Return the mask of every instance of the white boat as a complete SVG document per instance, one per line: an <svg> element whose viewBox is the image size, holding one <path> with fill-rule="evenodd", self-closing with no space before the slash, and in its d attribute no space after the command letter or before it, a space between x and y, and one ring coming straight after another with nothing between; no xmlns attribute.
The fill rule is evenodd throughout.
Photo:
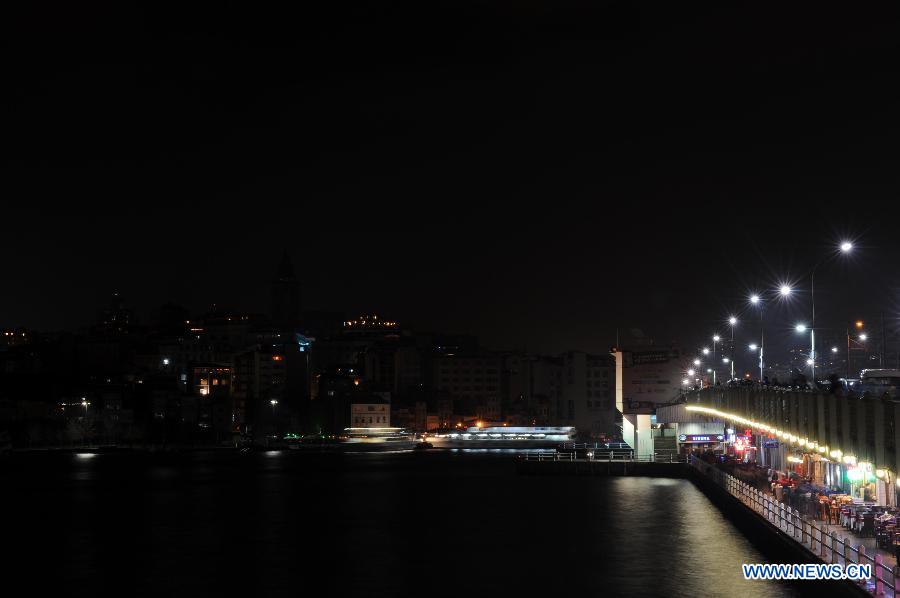
<svg viewBox="0 0 900 598"><path fill-rule="evenodd" d="M404 428L385 427L381 428L355 428L345 428L339 440L339 446L345 451L350 452L389 451L410 450L414 448L418 442L414 433Z"/></svg>
<svg viewBox="0 0 900 598"><path fill-rule="evenodd" d="M527 427L494 426L490 427L470 427L465 430L454 430L431 433L427 434L425 440L432 444L434 448L546 448L555 447L561 443L574 441L577 435L576 428L569 426L543 426Z"/></svg>

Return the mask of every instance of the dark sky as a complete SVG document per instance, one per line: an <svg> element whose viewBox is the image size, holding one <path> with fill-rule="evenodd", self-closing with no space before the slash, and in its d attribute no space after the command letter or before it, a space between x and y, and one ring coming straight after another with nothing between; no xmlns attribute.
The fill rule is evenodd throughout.
<svg viewBox="0 0 900 598"><path fill-rule="evenodd" d="M266 308L265 286L285 248L301 272L305 308L379 312L419 328L473 333L498 348L603 350L613 343L617 326L694 348L742 304L749 288L771 288L784 277L807 286L809 268L846 235L859 242L853 259L827 263L817 277L817 305L823 325L839 330L850 317L900 317L894 266L900 258L897 218L893 213L898 187L898 15L755 3L640 6L625 2L513 1L351 2L315 6L233 2L197 4L19 6L7 22L6 114L0 323L49 329L80 326L92 320L109 291L119 290L146 315L163 301L178 301L200 311L211 303L261 312ZM788 325L804 316L802 298L773 312L772 325L789 341Z"/></svg>

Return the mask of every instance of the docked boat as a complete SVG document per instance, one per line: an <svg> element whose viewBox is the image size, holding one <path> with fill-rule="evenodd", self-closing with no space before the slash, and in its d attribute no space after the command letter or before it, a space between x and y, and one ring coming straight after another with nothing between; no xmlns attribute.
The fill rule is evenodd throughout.
<svg viewBox="0 0 900 598"><path fill-rule="evenodd" d="M494 427L470 427L465 430L452 430L435 432L427 434L427 441L437 448L554 448L561 443L574 441L577 435L576 428L569 426L556 427L552 426L518 427L503 426Z"/></svg>

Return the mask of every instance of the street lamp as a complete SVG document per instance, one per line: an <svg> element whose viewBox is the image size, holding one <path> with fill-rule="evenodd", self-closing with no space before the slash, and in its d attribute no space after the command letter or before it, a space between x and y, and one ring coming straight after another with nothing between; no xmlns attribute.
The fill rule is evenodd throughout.
<svg viewBox="0 0 900 598"><path fill-rule="evenodd" d="M731 380L734 380L734 361L733 359L734 355L735 327L738 322L737 318L734 316L730 316L728 321L731 327Z"/></svg>
<svg viewBox="0 0 900 598"><path fill-rule="evenodd" d="M708 355L710 352L711 351L707 348L705 346L702 350L702 354L704 355Z"/></svg>
<svg viewBox="0 0 900 598"><path fill-rule="evenodd" d="M788 285L784 284L779 287L779 292L782 297L786 297L790 295L792 292L792 288Z"/></svg>
<svg viewBox="0 0 900 598"><path fill-rule="evenodd" d="M858 339L852 340L849 327L846 331L847 346L846 344L846 377L849 379L851 375L851 355L852 343L855 342L863 348L862 343L868 339L866 332L860 332ZM864 322L861 320L857 320L854 324L856 329L861 331L864 326Z"/></svg>
<svg viewBox="0 0 900 598"><path fill-rule="evenodd" d="M701 364L701 360L698 358L697 358L693 360L693 364L696 366L700 366Z"/></svg>
<svg viewBox="0 0 900 598"><path fill-rule="evenodd" d="M815 353L814 348L815 344L814 337L814 328L809 328L804 324L796 324L795 328L796 332L803 334L809 329L811 337L811 348L809 358L806 363L811 366L812 374L811 387L816 389L815 368Z"/></svg>
<svg viewBox="0 0 900 598"><path fill-rule="evenodd" d="M712 338L713 342L713 346L712 355L713 363L715 363L716 357L716 344L720 341L720 337L717 333ZM714 367L713 372L713 385L716 386L716 370Z"/></svg>
<svg viewBox="0 0 900 598"><path fill-rule="evenodd" d="M751 296L749 300L752 306L757 307L759 311L760 323L761 343L760 341L759 357L760 383L762 383L764 378L764 337L763 306L759 295L754 293Z"/></svg>
<svg viewBox="0 0 900 598"><path fill-rule="evenodd" d="M811 308L811 347L810 354L812 373L812 379L813 387L816 388L816 377L815 364L816 358L815 335L815 295L814 288L815 274L818 267L828 260L830 256L825 256L816 263L813 267L810 274ZM845 240L840 243L839 248L841 254L849 254L853 249L853 244L850 240Z"/></svg>

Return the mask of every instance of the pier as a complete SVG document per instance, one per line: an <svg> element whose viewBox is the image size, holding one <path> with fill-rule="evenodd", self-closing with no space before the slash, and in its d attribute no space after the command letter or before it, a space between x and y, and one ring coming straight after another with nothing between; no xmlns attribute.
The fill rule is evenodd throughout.
<svg viewBox="0 0 900 598"><path fill-rule="evenodd" d="M673 454L652 455L644 457L635 456L633 451L618 451L596 452L588 450L581 452L575 451L565 452L529 453L517 456L516 467L519 473L537 475L574 475L674 477L683 478L688 476L688 466L684 458Z"/></svg>

